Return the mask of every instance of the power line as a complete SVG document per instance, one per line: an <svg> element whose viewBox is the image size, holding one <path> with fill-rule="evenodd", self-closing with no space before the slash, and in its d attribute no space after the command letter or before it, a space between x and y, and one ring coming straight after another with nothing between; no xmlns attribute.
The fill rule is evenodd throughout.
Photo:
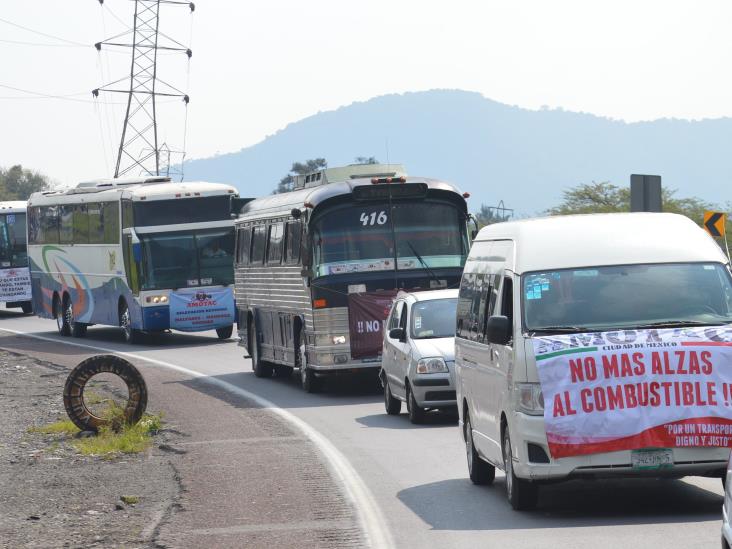
<svg viewBox="0 0 732 549"><path fill-rule="evenodd" d="M11 44L32 46L51 47L79 48L82 47L87 48L92 45L63 44L41 43L37 42L21 41L4 39L0 39L0 42Z"/></svg>
<svg viewBox="0 0 732 549"><path fill-rule="evenodd" d="M49 38L70 44L78 46L88 47L88 44L85 44L78 42L70 40L64 38L39 31L13 22L0 17L0 22L19 28L23 30Z"/></svg>

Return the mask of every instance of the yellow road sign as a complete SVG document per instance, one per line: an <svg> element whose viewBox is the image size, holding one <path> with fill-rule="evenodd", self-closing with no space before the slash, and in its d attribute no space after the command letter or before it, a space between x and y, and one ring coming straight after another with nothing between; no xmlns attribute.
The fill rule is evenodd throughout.
<svg viewBox="0 0 732 549"><path fill-rule="evenodd" d="M726 214L721 212L707 211L704 213L703 224L704 229L713 237L721 237L725 236Z"/></svg>

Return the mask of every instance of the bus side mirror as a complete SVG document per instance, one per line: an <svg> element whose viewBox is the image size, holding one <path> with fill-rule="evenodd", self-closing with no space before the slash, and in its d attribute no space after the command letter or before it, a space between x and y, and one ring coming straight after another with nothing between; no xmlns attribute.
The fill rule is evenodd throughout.
<svg viewBox="0 0 732 549"><path fill-rule="evenodd" d="M302 241L301 250L301 254L303 270L312 266L311 257L311 249L308 238L306 236Z"/></svg>
<svg viewBox="0 0 732 549"><path fill-rule="evenodd" d="M488 342L493 344L504 345L508 344L511 338L511 328L509 320L506 316L492 316L488 318L486 329L486 338Z"/></svg>
<svg viewBox="0 0 732 549"><path fill-rule="evenodd" d="M141 263L142 261L142 249L141 244L140 242L136 242L132 244L132 254L135 262L137 263Z"/></svg>

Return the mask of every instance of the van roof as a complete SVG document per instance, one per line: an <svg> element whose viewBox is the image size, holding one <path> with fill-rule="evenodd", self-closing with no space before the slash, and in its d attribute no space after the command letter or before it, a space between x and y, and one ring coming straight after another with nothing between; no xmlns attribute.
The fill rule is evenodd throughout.
<svg viewBox="0 0 732 549"><path fill-rule="evenodd" d="M425 301L439 299L444 299L457 298L459 293L459 289L440 289L438 290L414 291L412 292L400 291L398 297L413 297L417 301Z"/></svg>
<svg viewBox="0 0 732 549"><path fill-rule="evenodd" d="M687 217L669 213L613 213L558 216L521 220L494 224L482 229L474 241L497 240L512 240L516 243L513 269L517 274L534 271L591 266L652 263L693 262L729 262L726 256L708 234Z"/></svg>

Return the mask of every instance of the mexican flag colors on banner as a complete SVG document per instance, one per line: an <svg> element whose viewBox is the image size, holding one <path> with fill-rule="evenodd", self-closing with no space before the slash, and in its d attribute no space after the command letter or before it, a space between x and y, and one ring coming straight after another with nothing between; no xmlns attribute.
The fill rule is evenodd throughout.
<svg viewBox="0 0 732 549"><path fill-rule="evenodd" d="M534 338L534 351L544 399L544 415L549 449L554 458L642 448L732 447L732 326L724 326L554 335Z"/></svg>

